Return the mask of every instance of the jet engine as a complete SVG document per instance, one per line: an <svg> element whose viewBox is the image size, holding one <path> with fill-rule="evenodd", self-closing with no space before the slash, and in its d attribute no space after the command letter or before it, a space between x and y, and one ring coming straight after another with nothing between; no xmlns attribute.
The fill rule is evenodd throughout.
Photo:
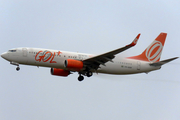
<svg viewBox="0 0 180 120"><path fill-rule="evenodd" d="M68 68L69 70L76 71L80 71L83 67L83 62L78 60L70 59L66 59L68 60L65 60L64 64L65 68Z"/></svg>
<svg viewBox="0 0 180 120"><path fill-rule="evenodd" d="M67 77L70 73L70 71L56 68L51 68L51 70L50 70L52 75L60 76Z"/></svg>

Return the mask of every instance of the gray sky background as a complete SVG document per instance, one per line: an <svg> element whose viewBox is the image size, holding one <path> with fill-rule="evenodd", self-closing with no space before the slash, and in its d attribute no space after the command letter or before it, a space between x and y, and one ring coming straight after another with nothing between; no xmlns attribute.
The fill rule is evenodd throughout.
<svg viewBox="0 0 180 120"><path fill-rule="evenodd" d="M176 0L164 0L154 1L150 0L146 1L140 0L133 1L129 0L122 1L118 0L91 0L87 1L79 0L71 0L67 1L57 0L36 0L32 1L24 0L1 0L0 3L0 49L0 54L12 48L21 47L34 47L87 53L100 54L123 46L130 43L138 33L142 33L138 43L135 47L128 50L118 55L120 57L138 55L158 36L160 32L167 32L168 34L162 55L161 60L173 57L180 56L180 39L180 2ZM50 75L50 69L46 68L20 65L21 69L18 73L15 66L9 64L8 62L1 58L0 61L1 65L0 70L0 120L51 120L55 119L70 120L138 120L180 120L180 68L180 58L163 66L161 70L155 71L148 74L141 74L120 76L98 74L90 78L86 78L82 83L77 81L78 74L76 73L65 78Z"/></svg>

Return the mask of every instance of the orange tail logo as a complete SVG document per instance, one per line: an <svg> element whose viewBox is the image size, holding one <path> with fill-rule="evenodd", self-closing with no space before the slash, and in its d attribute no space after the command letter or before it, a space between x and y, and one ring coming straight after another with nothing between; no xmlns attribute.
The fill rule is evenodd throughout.
<svg viewBox="0 0 180 120"><path fill-rule="evenodd" d="M168 33L160 33L158 37L147 47L143 53L137 56L129 57L127 58L141 60L151 62L156 62L160 60L161 55L165 41L167 34Z"/></svg>

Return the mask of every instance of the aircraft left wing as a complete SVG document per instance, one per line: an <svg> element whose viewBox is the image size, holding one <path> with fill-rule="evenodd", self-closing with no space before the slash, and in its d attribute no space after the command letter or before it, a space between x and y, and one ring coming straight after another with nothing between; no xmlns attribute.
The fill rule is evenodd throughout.
<svg viewBox="0 0 180 120"><path fill-rule="evenodd" d="M109 61L113 62L112 59L115 58L115 55L128 49L136 45L138 40L140 36L140 34L138 34L134 40L133 39L132 43L127 45L123 47L109 52L95 56L87 59L83 60L84 65L87 65L85 66L89 68L87 69L95 69L95 70L99 68L99 65L104 65L105 67L105 63Z"/></svg>

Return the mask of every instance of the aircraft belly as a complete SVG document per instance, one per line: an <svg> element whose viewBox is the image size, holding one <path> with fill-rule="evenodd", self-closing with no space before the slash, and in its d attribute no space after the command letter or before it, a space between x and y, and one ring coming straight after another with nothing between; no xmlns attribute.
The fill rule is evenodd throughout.
<svg viewBox="0 0 180 120"><path fill-rule="evenodd" d="M118 63L118 62L115 63L109 62L105 65L107 66L101 66L103 65L99 66L102 68L98 69L99 74L100 73L111 74L132 74L145 72L146 73L151 72L149 71L160 69L159 67L153 67L149 65L149 64L145 62L141 62L139 66L139 62L138 61L134 61L132 62L128 64L128 63L127 61L127 65L124 61L123 64Z"/></svg>
<svg viewBox="0 0 180 120"><path fill-rule="evenodd" d="M106 64L106 66L99 66L102 68L98 69L99 74L100 73L113 74L132 74L138 72L134 69L136 68L131 65L123 65L116 63L108 63L110 64Z"/></svg>

